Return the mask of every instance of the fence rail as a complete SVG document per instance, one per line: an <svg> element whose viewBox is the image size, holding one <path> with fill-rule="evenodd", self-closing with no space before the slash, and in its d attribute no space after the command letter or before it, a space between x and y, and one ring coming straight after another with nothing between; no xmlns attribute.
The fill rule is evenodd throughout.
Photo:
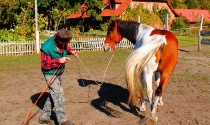
<svg viewBox="0 0 210 125"><path fill-rule="evenodd" d="M35 54L36 52L36 45L35 41L27 41L25 42L16 41L12 42L0 42L0 56L9 56L20 55L24 55ZM71 42L70 41L70 45L74 50L81 51L96 51L103 50L103 41L106 39L104 38L73 38ZM132 49L134 46L131 42L126 39L123 39L118 46L118 48L127 49ZM40 41L40 47L41 45L41 44L45 41Z"/></svg>

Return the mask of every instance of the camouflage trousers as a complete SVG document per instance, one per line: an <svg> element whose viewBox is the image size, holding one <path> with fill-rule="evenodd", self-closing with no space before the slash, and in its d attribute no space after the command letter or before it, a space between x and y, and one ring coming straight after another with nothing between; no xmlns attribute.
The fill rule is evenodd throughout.
<svg viewBox="0 0 210 125"><path fill-rule="evenodd" d="M61 75L59 76L57 76L51 85L49 89L50 95L50 96L52 96L47 98L43 108L41 112L39 120L46 120L50 119L51 113L51 112L53 108L52 106L54 105L54 107L56 115L57 120L59 124L62 124L67 121L67 117L64 111L65 100L64 93L62 85L62 82ZM48 84L48 81L50 81L52 76L45 76L45 78ZM51 100L52 98L52 102ZM54 104L51 104L52 103Z"/></svg>

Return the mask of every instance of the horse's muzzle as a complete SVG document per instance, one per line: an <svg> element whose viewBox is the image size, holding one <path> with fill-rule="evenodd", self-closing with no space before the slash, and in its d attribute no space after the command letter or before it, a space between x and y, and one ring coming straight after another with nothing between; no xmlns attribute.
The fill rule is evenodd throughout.
<svg viewBox="0 0 210 125"><path fill-rule="evenodd" d="M110 49L110 46L108 46L104 45L103 48L105 52L110 51L111 47Z"/></svg>

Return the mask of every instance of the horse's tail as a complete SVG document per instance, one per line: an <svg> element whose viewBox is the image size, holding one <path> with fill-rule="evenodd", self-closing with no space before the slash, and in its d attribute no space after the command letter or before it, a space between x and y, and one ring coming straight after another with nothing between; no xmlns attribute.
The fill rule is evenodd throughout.
<svg viewBox="0 0 210 125"><path fill-rule="evenodd" d="M141 81L142 81L141 77L142 73L144 67L148 62L155 54L157 50L163 46L166 42L165 36L155 35L153 35L151 40L149 43L144 45L132 52L126 60L125 63L125 69L126 81L129 93L129 96L128 103L134 106L138 106L141 102L144 96L144 92Z"/></svg>

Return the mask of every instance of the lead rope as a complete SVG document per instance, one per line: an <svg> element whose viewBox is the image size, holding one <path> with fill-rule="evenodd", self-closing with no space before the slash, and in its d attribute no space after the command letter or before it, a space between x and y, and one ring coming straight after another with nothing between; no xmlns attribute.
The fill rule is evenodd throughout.
<svg viewBox="0 0 210 125"><path fill-rule="evenodd" d="M104 72L103 79L102 83L101 84L94 80L94 82L98 85L102 86L104 82L105 76L107 70L109 65L110 65L110 63L114 56L114 54L113 54L110 59L108 63ZM68 102L79 103L87 103L91 101L90 94L89 96L90 86L88 86L88 93L87 91L88 95L87 93L88 97L88 100L86 101L81 101L77 102L69 100L71 101ZM85 69L92 78L94 77L92 75L87 68L79 57L78 55L76 56ZM79 73L81 78L82 78L79 68L78 66ZM85 86L83 79L82 80L83 86ZM102 92L106 90L108 89L106 89L102 91L100 92Z"/></svg>
<svg viewBox="0 0 210 125"><path fill-rule="evenodd" d="M110 65L110 63L114 56L114 54L113 54L110 59L108 63L104 72L103 79L102 83L101 84L94 80L94 82L98 85L103 85L105 77L105 75L109 65ZM78 55L77 57L85 69L92 78L93 78L92 74L91 74L84 64L79 57Z"/></svg>

